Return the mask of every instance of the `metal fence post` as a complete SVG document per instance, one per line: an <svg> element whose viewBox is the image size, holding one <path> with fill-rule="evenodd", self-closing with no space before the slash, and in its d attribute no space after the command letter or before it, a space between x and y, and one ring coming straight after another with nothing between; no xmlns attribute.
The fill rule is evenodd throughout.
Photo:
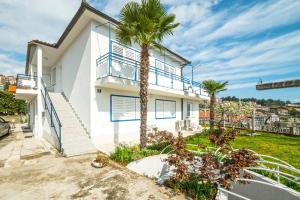
<svg viewBox="0 0 300 200"><path fill-rule="evenodd" d="M277 182L280 183L280 169L279 165L276 166L277 176Z"/></svg>
<svg viewBox="0 0 300 200"><path fill-rule="evenodd" d="M53 119L52 115L53 111L52 113L53 106L54 105L50 104L50 115L51 123L51 127L53 127L53 120L52 117Z"/></svg>

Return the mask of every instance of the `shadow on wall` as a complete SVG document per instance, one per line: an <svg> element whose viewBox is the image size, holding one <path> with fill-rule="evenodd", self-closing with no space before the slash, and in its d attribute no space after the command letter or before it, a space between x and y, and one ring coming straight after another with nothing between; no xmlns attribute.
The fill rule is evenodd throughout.
<svg viewBox="0 0 300 200"><path fill-rule="evenodd" d="M119 144L119 122L114 122L114 144L117 145Z"/></svg>
<svg viewBox="0 0 300 200"><path fill-rule="evenodd" d="M55 132L54 127L53 129L50 125L51 121L50 116L47 110L45 110L45 116L43 118L43 138L47 141L53 146L57 149L58 149L59 145L57 136Z"/></svg>

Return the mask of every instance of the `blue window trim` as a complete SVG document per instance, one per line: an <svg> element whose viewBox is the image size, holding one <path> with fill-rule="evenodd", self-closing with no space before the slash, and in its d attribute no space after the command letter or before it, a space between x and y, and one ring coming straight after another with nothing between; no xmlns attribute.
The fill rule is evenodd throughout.
<svg viewBox="0 0 300 200"><path fill-rule="evenodd" d="M141 119L134 119L118 120L113 120L112 115L112 111L113 113L112 109L113 105L112 104L112 99L114 96L117 97L121 97L130 98L139 99L140 97L133 96L121 95L111 94L110 97L110 121L113 122L119 122L134 121L138 121ZM135 113L137 112L136 109L136 103L135 106Z"/></svg>
<svg viewBox="0 0 300 200"><path fill-rule="evenodd" d="M155 99L155 119L172 119L176 118L176 101L174 100L158 99ZM175 104L175 116L173 117L168 117L164 118L163 116L163 118L157 117L157 101L163 101L174 102Z"/></svg>

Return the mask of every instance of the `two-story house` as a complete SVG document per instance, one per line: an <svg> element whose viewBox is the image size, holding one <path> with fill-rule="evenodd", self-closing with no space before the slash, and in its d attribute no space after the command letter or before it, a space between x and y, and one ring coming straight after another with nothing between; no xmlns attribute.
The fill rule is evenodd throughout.
<svg viewBox="0 0 300 200"><path fill-rule="evenodd" d="M123 143L138 142L139 138L140 109L139 100L139 72L140 50L138 45L127 47L117 42L115 38L116 25L120 23L86 3L82 3L79 9L56 44L51 44L37 40L28 42L25 75L18 75L16 97L27 100L30 114L29 124L35 135L43 137L56 147L67 155L74 155L92 151L96 148L106 152L111 151L115 144ZM161 130L176 131L176 123L199 124L199 102L209 99L207 93L201 88L201 84L193 81L183 76L183 68L191 62L168 49L164 48L163 50L151 49L149 80L148 127L156 127Z"/></svg>

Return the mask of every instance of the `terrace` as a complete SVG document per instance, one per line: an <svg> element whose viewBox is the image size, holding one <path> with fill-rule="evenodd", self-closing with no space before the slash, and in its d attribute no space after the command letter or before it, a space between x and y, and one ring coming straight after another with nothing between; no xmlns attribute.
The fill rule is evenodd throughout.
<svg viewBox="0 0 300 200"><path fill-rule="evenodd" d="M98 58L96 62L97 64L97 70L96 75L98 81L102 79L102 82L98 82L98 84L102 84L114 82L111 80L103 81L106 78L111 77L117 79L122 79L124 84L124 80L127 81L127 85L131 85L136 86L140 79L140 53L138 50L127 47L116 42L111 40L110 43L110 48L109 52ZM149 81L149 89L161 90L161 91L173 93L180 92L184 95L191 95L195 97L207 97L209 96L205 90L202 87L201 83L191 80L183 76L178 72L177 68L165 62L159 60L155 58L154 59L150 58Z"/></svg>
<svg viewBox="0 0 300 200"><path fill-rule="evenodd" d="M33 98L37 95L37 76L28 75L20 74L19 74L18 73L16 83L17 81L16 88L16 98L19 99L29 100Z"/></svg>

